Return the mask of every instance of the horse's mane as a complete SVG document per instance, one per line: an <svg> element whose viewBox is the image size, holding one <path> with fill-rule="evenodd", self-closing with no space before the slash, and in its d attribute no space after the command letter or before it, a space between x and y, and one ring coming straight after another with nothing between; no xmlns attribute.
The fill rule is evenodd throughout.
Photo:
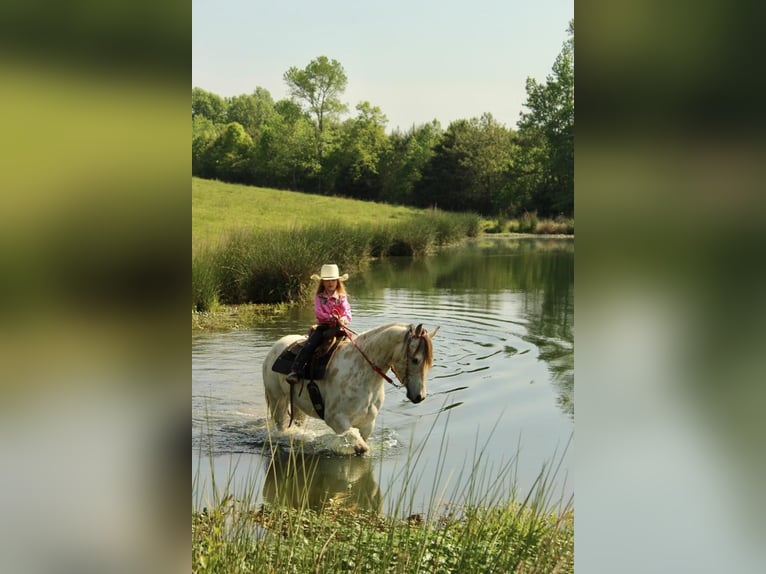
<svg viewBox="0 0 766 574"><path fill-rule="evenodd" d="M364 339L370 336L374 336L376 334L392 327L399 327L405 330L409 330L410 324L398 322L392 322L394 323L389 323L372 328L359 334L358 337ZM421 337L425 344L425 352L424 359L425 363L429 368L432 367L433 361L433 347L430 335L426 332L428 336Z"/></svg>
<svg viewBox="0 0 766 574"><path fill-rule="evenodd" d="M426 348L424 359L425 362L428 367L431 368L433 364L433 348L431 339L430 334L426 333L428 335L423 338L425 345L425 350Z"/></svg>

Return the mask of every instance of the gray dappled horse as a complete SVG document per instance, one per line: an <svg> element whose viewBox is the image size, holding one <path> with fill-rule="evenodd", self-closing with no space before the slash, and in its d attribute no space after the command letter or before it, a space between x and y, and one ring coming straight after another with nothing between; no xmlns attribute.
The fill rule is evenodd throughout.
<svg viewBox="0 0 766 574"><path fill-rule="evenodd" d="M357 455L369 451L367 440L374 430L375 421L385 399L385 381L390 380L385 374L390 368L405 388L409 401L419 404L426 396L426 379L433 360L432 337L438 329L431 334L421 325L417 326L394 322L362 332L352 340L343 340L327 365L324 377L317 383L324 402L324 421L339 435L358 428L353 447ZM297 426L303 424L308 416L319 418L308 392L293 392L292 400L290 386L284 374L273 371L271 367L284 350L303 336L287 335L276 342L266 356L263 363L263 379L269 411L279 430L284 432L291 421L289 409L292 402L292 419ZM297 383L296 388L305 383Z"/></svg>

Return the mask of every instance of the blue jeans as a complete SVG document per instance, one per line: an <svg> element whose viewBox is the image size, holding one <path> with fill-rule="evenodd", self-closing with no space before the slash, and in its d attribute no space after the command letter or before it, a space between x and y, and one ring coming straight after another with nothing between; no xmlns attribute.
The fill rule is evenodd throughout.
<svg viewBox="0 0 766 574"><path fill-rule="evenodd" d="M306 343L294 361L292 370L297 374L302 375L307 364L316 349L322 342L326 331L330 329L335 329L335 325L325 324L319 324L311 333Z"/></svg>

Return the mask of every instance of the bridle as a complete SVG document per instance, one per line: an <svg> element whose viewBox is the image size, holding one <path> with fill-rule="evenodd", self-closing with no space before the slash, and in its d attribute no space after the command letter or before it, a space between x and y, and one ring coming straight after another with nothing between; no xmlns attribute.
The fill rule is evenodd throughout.
<svg viewBox="0 0 766 574"><path fill-rule="evenodd" d="M418 354L425 343L425 339L428 335L427 330L421 326L415 327L414 325L410 324L404 338L405 352L405 369L404 378L402 378L392 364L391 369L404 386L409 379L409 371L412 357ZM418 339L418 344L415 350L411 355L410 350L410 341L413 339Z"/></svg>
<svg viewBox="0 0 766 574"><path fill-rule="evenodd" d="M424 344L429 332L419 324L417 329L414 325L410 324L404 338L405 353L405 372L403 378L396 370L392 364L390 368L401 383L397 385L382 369L382 368L375 364L357 344L352 335L359 335L347 326L342 325L338 327L345 332L347 337L352 344L373 369L375 371L389 383L396 388L400 388L405 385L409 378L409 370L411 358L419 352ZM420 339L414 353L410 354L410 341L413 339Z"/></svg>

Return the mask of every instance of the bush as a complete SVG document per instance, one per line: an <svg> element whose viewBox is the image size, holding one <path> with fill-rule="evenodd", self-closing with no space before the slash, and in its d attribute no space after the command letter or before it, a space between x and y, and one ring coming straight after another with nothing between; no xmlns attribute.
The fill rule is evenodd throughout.
<svg viewBox="0 0 766 574"><path fill-rule="evenodd" d="M518 231L521 233L534 233L537 231L538 221L537 212L524 212L519 220L519 224Z"/></svg>

